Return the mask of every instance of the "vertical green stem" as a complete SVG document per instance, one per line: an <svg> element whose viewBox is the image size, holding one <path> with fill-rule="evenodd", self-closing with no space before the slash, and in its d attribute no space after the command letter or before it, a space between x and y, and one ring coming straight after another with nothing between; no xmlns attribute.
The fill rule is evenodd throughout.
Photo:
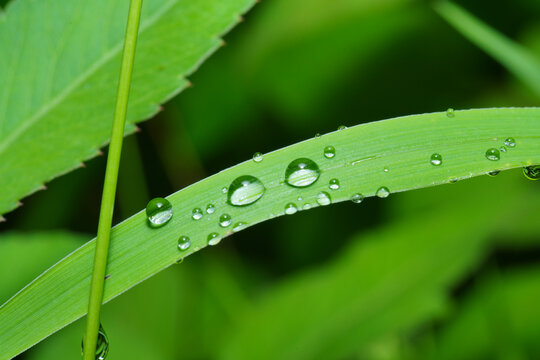
<svg viewBox="0 0 540 360"><path fill-rule="evenodd" d="M118 174L129 94L136 45L142 4L142 0L131 0L125 37L122 62L110 144L109 148L99 220L93 270L90 293L86 329L84 337L83 360L94 360L98 334L100 313L103 296L104 281L107 262L109 244L115 198Z"/></svg>

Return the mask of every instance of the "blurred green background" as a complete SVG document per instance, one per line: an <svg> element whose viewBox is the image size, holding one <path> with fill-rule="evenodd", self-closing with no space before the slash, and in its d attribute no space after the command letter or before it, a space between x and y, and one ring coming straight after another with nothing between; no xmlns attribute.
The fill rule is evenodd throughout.
<svg viewBox="0 0 540 360"><path fill-rule="evenodd" d="M102 322L109 336L111 359L540 359L540 183L526 180L519 169L443 186L391 195L389 199L367 199L361 204L344 203L279 218L242 231L215 248L208 248L150 279L104 306ZM169 102L155 118L141 124L139 133L126 139L119 181L116 223L142 209L151 197L163 196L251 157L254 152L267 152L337 128L403 115L444 110L450 106L458 109L503 106L538 106L539 100L500 65L461 36L434 12L428 2L409 0L264 0L225 38L226 44L191 77L194 86ZM105 163L104 156L89 161L85 167L52 181L47 189L24 200L24 206L8 215L0 230L1 273L0 304L65 254L95 236ZM456 2L509 37L525 45L540 58L540 2L536 0L473 0ZM83 321L78 321L18 357L22 359L71 359L79 357ZM24 263L18 260L23 252L31 261Z"/></svg>

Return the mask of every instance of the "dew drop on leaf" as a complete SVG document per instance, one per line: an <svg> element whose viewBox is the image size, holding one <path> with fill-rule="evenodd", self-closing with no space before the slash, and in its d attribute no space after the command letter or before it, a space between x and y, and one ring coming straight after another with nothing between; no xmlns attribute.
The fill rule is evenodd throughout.
<svg viewBox="0 0 540 360"><path fill-rule="evenodd" d="M192 211L192 217L194 220L198 220L202 218L203 217L203 213L202 209L198 208L194 208Z"/></svg>
<svg viewBox="0 0 540 360"><path fill-rule="evenodd" d="M285 172L285 180L288 185L295 187L306 187L311 185L318 180L320 175L320 171L318 166L315 162L310 159L306 158L300 158L291 162L288 166Z"/></svg>
<svg viewBox="0 0 540 360"><path fill-rule="evenodd" d="M383 186L378 189L376 193L376 196L380 198L385 198L389 196L390 194L390 192L388 188Z"/></svg>
<svg viewBox="0 0 540 360"><path fill-rule="evenodd" d="M336 153L335 148L332 146L328 146L324 148L323 153L325 157L325 158L330 159L334 157Z"/></svg>
<svg viewBox="0 0 540 360"><path fill-rule="evenodd" d="M178 240L178 249L182 251L188 250L191 245L191 242L189 237L185 236L180 236L180 238Z"/></svg>
<svg viewBox="0 0 540 360"><path fill-rule="evenodd" d="M247 223L245 222L240 221L240 222L235 223L233 227L233 231L237 232L238 231L242 230L247 227Z"/></svg>
<svg viewBox="0 0 540 360"><path fill-rule="evenodd" d="M297 206L293 203L288 203L285 207L285 212L287 215L291 215L295 214L298 210Z"/></svg>
<svg viewBox="0 0 540 360"><path fill-rule="evenodd" d="M207 240L208 245L213 246L214 246L220 243L221 239L221 237L218 233L214 232L208 235Z"/></svg>
<svg viewBox="0 0 540 360"><path fill-rule="evenodd" d="M495 170L487 172L488 177L489 176L493 176L491 177L498 175L500 172L500 170Z"/></svg>
<svg viewBox="0 0 540 360"><path fill-rule="evenodd" d="M351 196L351 201L354 203L358 204L362 202L364 200L364 196L363 195L359 193L356 193Z"/></svg>
<svg viewBox="0 0 540 360"><path fill-rule="evenodd" d="M329 181L329 188L332 190L338 190L340 187L340 183L338 179L334 178Z"/></svg>
<svg viewBox="0 0 540 360"><path fill-rule="evenodd" d="M324 206L331 204L331 198L329 194L326 192L322 191L317 195L317 199L316 200L319 205Z"/></svg>
<svg viewBox="0 0 540 360"><path fill-rule="evenodd" d="M439 153L436 153L432 154L430 159L430 163L435 166L438 166L442 164L442 155L438 154Z"/></svg>
<svg viewBox="0 0 540 360"><path fill-rule="evenodd" d="M452 118L455 116L455 110L452 108L448 108L446 112L447 117Z"/></svg>
<svg viewBox="0 0 540 360"><path fill-rule="evenodd" d="M514 148L516 145L515 139L513 137L509 137L505 139L504 144L505 145L510 148Z"/></svg>
<svg viewBox="0 0 540 360"><path fill-rule="evenodd" d="M147 204L146 209L146 214L149 222L152 227L160 227L166 224L171 218L173 214L172 204L167 200L163 198L154 198Z"/></svg>
<svg viewBox="0 0 540 360"><path fill-rule="evenodd" d="M258 163L262 161L263 159L263 154L259 152L258 152L254 153L254 154L252 158L254 162Z"/></svg>
<svg viewBox="0 0 540 360"><path fill-rule="evenodd" d="M215 206L212 204L208 204L206 208L206 212L207 214L211 214L215 212Z"/></svg>
<svg viewBox="0 0 540 360"><path fill-rule="evenodd" d="M347 126L343 125L342 125L340 126L339 126L337 130L339 131L347 129Z"/></svg>
<svg viewBox="0 0 540 360"><path fill-rule="evenodd" d="M231 224L232 220L231 216L228 214L222 214L219 219L219 225L222 227L227 227Z"/></svg>
<svg viewBox="0 0 540 360"><path fill-rule="evenodd" d="M101 323L100 322L98 333L97 344L96 343L95 359L98 360L105 360L108 354L109 350L109 342L107 334L105 332L103 327ZM81 343L81 348L84 349L84 337Z"/></svg>
<svg viewBox="0 0 540 360"><path fill-rule="evenodd" d="M499 150L500 150L501 153L506 153L507 151L507 147L505 146L501 146Z"/></svg>
<svg viewBox="0 0 540 360"><path fill-rule="evenodd" d="M523 168L523 172L524 176L531 180L539 180L540 178L540 165L535 165L533 166L528 166Z"/></svg>
<svg viewBox="0 0 540 360"><path fill-rule="evenodd" d="M496 161L500 160L500 152L499 150L494 148L491 148L486 151L485 156L488 160L492 161Z"/></svg>
<svg viewBox="0 0 540 360"><path fill-rule="evenodd" d="M261 198L266 190L262 182L257 178L253 176L249 175L244 175L237 178L233 181L229 187L228 194L228 204L235 206L244 206L249 205L255 202Z"/></svg>

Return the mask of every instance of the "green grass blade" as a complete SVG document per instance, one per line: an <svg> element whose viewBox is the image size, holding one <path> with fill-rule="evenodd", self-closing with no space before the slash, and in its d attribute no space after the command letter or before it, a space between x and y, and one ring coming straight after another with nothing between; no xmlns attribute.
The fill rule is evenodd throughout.
<svg viewBox="0 0 540 360"><path fill-rule="evenodd" d="M103 0L90 1L82 0L45 0L39 1L17 0L10 3L0 21L0 189L0 215L15 208L21 198L43 188L43 184L57 176L79 167L81 162L98 154L98 149L108 141L110 134L110 118L114 111L114 106L128 2ZM184 77L196 70L200 63L222 44L220 36L238 22L240 14L253 4L254 0L200 0L196 1L176 0L152 0L145 4L141 20L140 37L134 68L131 98L128 113L126 132L134 132L134 123L147 119L159 110L159 104L171 98L189 84Z"/></svg>
<svg viewBox="0 0 540 360"><path fill-rule="evenodd" d="M464 36L483 50L503 65L534 92L538 96L540 96L540 61L525 48L490 27L470 14L465 10L457 5L447 1L435 2L434 8L443 18Z"/></svg>
<svg viewBox="0 0 540 360"><path fill-rule="evenodd" d="M315 208L317 196L321 191L329 192L333 202L346 201L356 192L372 197L381 186L387 186L392 193L448 183L452 180L465 179L497 169L502 170L540 163L540 108L510 108L457 111L450 117L445 113L422 114L365 124L334 132L266 154L261 162L248 161L228 169L173 194L168 197L174 209L174 216L166 226L157 229L148 227L145 212L140 212L113 228L109 256L108 279L105 285L104 301L108 301L133 286L182 258L206 246L208 233L216 232L223 236L233 234L232 225L224 229L219 226L218 219L224 213L231 215L233 224L240 221L252 225L283 214L286 203L295 202L301 209L306 203ZM0 356L8 358L17 354L64 326L84 315L91 270L91 265L95 242L91 241L46 272L0 308L0 348L10 350L3 352ZM266 192L259 201L246 207L233 207L227 204L222 188L228 186L235 178L248 174L258 177L266 187ZM284 173L288 163L299 157L309 157L320 165L321 175L316 183L304 189L294 188L284 183ZM502 153L500 161L489 161L484 154L490 148L500 148L508 136L515 138L516 146ZM215 204L217 211L198 221L191 220L191 210L196 207L204 208L209 203ZM193 243L190 249L181 254L177 248L177 238L182 235L188 235ZM323 149L329 145L335 146L336 156L330 159L324 158ZM433 153L442 154L443 164L436 167L429 162ZM327 185L332 178L338 178L341 184L339 190L330 190Z"/></svg>

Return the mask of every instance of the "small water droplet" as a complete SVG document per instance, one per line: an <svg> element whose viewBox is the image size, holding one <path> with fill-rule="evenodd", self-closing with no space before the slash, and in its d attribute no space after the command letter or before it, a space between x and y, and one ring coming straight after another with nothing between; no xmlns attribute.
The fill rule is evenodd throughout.
<svg viewBox="0 0 540 360"><path fill-rule="evenodd" d="M389 172L389 168L386 167L382 170L386 173Z"/></svg>
<svg viewBox="0 0 540 360"><path fill-rule="evenodd" d="M96 345L95 358L97 360L105 360L108 354L109 348L109 342L107 334L105 332L103 327L101 323L100 323L98 332L98 336ZM81 343L81 348L84 352L84 337Z"/></svg>
<svg viewBox="0 0 540 360"><path fill-rule="evenodd" d="M311 204L307 203L303 205L303 209L305 210L309 210L311 208Z"/></svg>
<svg viewBox="0 0 540 360"><path fill-rule="evenodd" d="M295 214L298 210L298 209L294 203L288 203L285 207L285 212L287 215L291 215Z"/></svg>
<svg viewBox="0 0 540 360"><path fill-rule="evenodd" d="M240 221L240 222L235 223L233 227L233 231L237 232L238 231L242 230L247 227L247 223L245 222Z"/></svg>
<svg viewBox="0 0 540 360"><path fill-rule="evenodd" d="M376 193L376 196L380 198L387 198L390 194L390 192L388 188L383 186L378 189Z"/></svg>
<svg viewBox="0 0 540 360"><path fill-rule="evenodd" d="M288 185L295 187L306 187L314 183L318 179L320 175L320 171L318 165L313 161L307 158L300 158L291 162L288 166L285 172L285 180Z"/></svg>
<svg viewBox="0 0 540 360"><path fill-rule="evenodd" d="M531 180L539 180L540 178L540 165L535 165L533 166L528 166L523 168L523 172L524 176Z"/></svg>
<svg viewBox="0 0 540 360"><path fill-rule="evenodd" d="M300 201L304 200L303 199L302 196L298 196L297 200Z"/></svg>
<svg viewBox="0 0 540 360"><path fill-rule="evenodd" d="M455 110L452 108L448 108L446 112L447 117L451 118L455 116Z"/></svg>
<svg viewBox="0 0 540 360"><path fill-rule="evenodd" d="M316 133L315 136L315 138L320 138L321 136L321 134L320 133Z"/></svg>
<svg viewBox="0 0 540 360"><path fill-rule="evenodd" d="M178 249L182 251L188 250L191 245L191 242L189 237L185 236L181 236L178 240Z"/></svg>
<svg viewBox="0 0 540 360"><path fill-rule="evenodd" d="M146 212L147 218L151 226L156 228L165 225L171 218L173 214L172 204L167 200L163 198L154 198L147 204L146 208Z"/></svg>
<svg viewBox="0 0 540 360"><path fill-rule="evenodd" d="M340 183L338 179L334 178L329 181L329 188L332 190L338 190L340 186Z"/></svg>
<svg viewBox="0 0 540 360"><path fill-rule="evenodd" d="M228 204L235 206L244 206L249 205L255 202L261 198L266 190L264 186L261 181L257 178L253 176L249 175L245 175L237 178L232 182L229 188L228 193Z"/></svg>
<svg viewBox="0 0 540 360"><path fill-rule="evenodd" d="M316 200L319 205L324 206L329 205L331 202L331 198L329 194L326 192L322 191L317 195L317 199Z"/></svg>
<svg viewBox="0 0 540 360"><path fill-rule="evenodd" d="M178 259L174 262L177 264L181 264L184 260L184 258L182 257Z"/></svg>
<svg viewBox="0 0 540 360"><path fill-rule="evenodd" d="M491 176L495 176L499 174L500 172L500 170L495 170L487 172L487 175Z"/></svg>
<svg viewBox="0 0 540 360"><path fill-rule="evenodd" d="M203 217L203 213L202 209L198 208L194 208L192 211L192 217L194 220L198 220L202 218Z"/></svg>
<svg viewBox="0 0 540 360"><path fill-rule="evenodd" d="M216 208L215 207L213 204L208 204L206 208L206 212L207 214L211 214L214 213Z"/></svg>
<svg viewBox="0 0 540 360"><path fill-rule="evenodd" d="M515 139L513 137L509 137L505 139L504 144L505 145L510 148L514 148L516 145Z"/></svg>
<svg viewBox="0 0 540 360"><path fill-rule="evenodd" d="M453 184L457 182L459 180L456 178L451 178L447 181L451 184Z"/></svg>
<svg viewBox="0 0 540 360"><path fill-rule="evenodd" d="M486 151L485 156L488 160L492 161L496 161L500 160L500 152L499 150L494 148L491 148Z"/></svg>
<svg viewBox="0 0 540 360"><path fill-rule="evenodd" d="M323 153L326 158L329 159L333 158L335 155L336 154L335 149L333 146L328 146L324 148Z"/></svg>
<svg viewBox="0 0 540 360"><path fill-rule="evenodd" d="M340 126L339 126L337 130L339 131L347 129L347 126L343 125L342 125Z"/></svg>
<svg viewBox="0 0 540 360"><path fill-rule="evenodd" d="M222 214L219 219L219 225L222 227L227 227L231 224L232 220L231 216L228 214Z"/></svg>
<svg viewBox="0 0 540 360"><path fill-rule="evenodd" d="M507 151L507 147L505 146L501 146L499 150L500 150L501 153L506 153Z"/></svg>
<svg viewBox="0 0 540 360"><path fill-rule="evenodd" d="M435 166L438 166L442 164L442 155L438 154L439 153L436 153L432 154L430 159L430 163Z"/></svg>
<svg viewBox="0 0 540 360"><path fill-rule="evenodd" d="M222 238L218 233L214 232L208 235L207 240L208 245L213 246L219 244Z"/></svg>
<svg viewBox="0 0 540 360"><path fill-rule="evenodd" d="M253 157L253 161L257 163L262 161L263 159L263 154L259 152L255 152L257 153L254 153Z"/></svg>
<svg viewBox="0 0 540 360"><path fill-rule="evenodd" d="M363 195L359 193L356 193L351 196L351 200L352 202L357 204L362 202L364 200L364 196Z"/></svg>
<svg viewBox="0 0 540 360"><path fill-rule="evenodd" d="M221 189L222 193L227 193L228 189L227 187L224 187Z"/></svg>

